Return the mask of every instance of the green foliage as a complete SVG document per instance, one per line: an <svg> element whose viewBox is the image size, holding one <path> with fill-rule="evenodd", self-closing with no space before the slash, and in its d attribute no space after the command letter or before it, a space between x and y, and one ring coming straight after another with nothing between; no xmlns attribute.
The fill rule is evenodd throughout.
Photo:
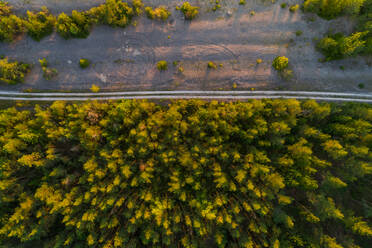
<svg viewBox="0 0 372 248"><path fill-rule="evenodd" d="M246 0L239 0L239 5L245 5L246 4Z"/></svg>
<svg viewBox="0 0 372 248"><path fill-rule="evenodd" d="M26 74L30 71L30 65L24 63L16 62L18 61L11 62L6 58L2 58L4 59L0 59L0 82L4 82L8 84L14 84L19 83L24 81L24 78Z"/></svg>
<svg viewBox="0 0 372 248"><path fill-rule="evenodd" d="M284 247L292 248L317 247L339 248L344 247L368 247L371 242L371 217L365 209L372 207L371 180L372 110L370 105L356 104L319 104L314 101L278 100L231 102L177 101L166 105L142 101L125 100L120 102L54 103L48 107L36 106L34 110L13 107L0 111L0 243L5 247L157 247ZM341 187L323 187L325 178L329 182L343 183ZM340 159L329 154L346 150Z"/></svg>
<svg viewBox="0 0 372 248"><path fill-rule="evenodd" d="M167 61L162 61L164 60L160 61L157 63L157 67L159 71L163 71L168 69L168 65Z"/></svg>
<svg viewBox="0 0 372 248"><path fill-rule="evenodd" d="M143 10L144 5L141 0L133 0L132 3L134 11L137 14L135 15L140 15L142 12L142 8Z"/></svg>
<svg viewBox="0 0 372 248"><path fill-rule="evenodd" d="M27 33L34 39L38 41L39 41L44 37L52 33L53 32L56 21L55 17L49 13L49 12L44 6L41 11L37 13L32 13L34 12L27 11L27 15L28 19L25 21L25 25L27 30Z"/></svg>
<svg viewBox="0 0 372 248"><path fill-rule="evenodd" d="M83 68L87 68L90 64L91 63L90 60L86 59L80 59L79 62L80 67Z"/></svg>
<svg viewBox="0 0 372 248"><path fill-rule="evenodd" d="M146 15L147 13L148 18L153 19L163 20L164 21L168 19L168 18L171 14L167 9L165 6L160 6L154 9L151 7L146 7L145 9Z"/></svg>
<svg viewBox="0 0 372 248"><path fill-rule="evenodd" d="M362 52L365 47L365 43L367 42L362 39L368 34L366 32L362 33L363 32L357 32L349 36L345 36L339 33L332 35L330 35L322 39L317 43L317 47L325 56L326 61L338 59L342 59L342 58L351 56L356 55Z"/></svg>
<svg viewBox="0 0 372 248"><path fill-rule="evenodd" d="M279 6L281 6L281 8L286 8L287 7L287 3L283 3Z"/></svg>
<svg viewBox="0 0 372 248"><path fill-rule="evenodd" d="M92 23L91 22L87 15L84 13L73 10L71 16L69 16L62 12L58 17L57 22L57 31L62 37L66 39L73 38L86 38L89 34L90 28Z"/></svg>
<svg viewBox="0 0 372 248"><path fill-rule="evenodd" d="M186 20L191 20L195 18L198 15L199 11L198 12L199 7L193 6L188 2L184 2L180 8L179 6L179 8L184 15Z"/></svg>
<svg viewBox="0 0 372 248"><path fill-rule="evenodd" d="M304 5L304 10L308 12L313 12L326 19L330 19L334 18L343 14L348 14L355 15L359 14L361 8L366 0L305 0Z"/></svg>
<svg viewBox="0 0 372 248"><path fill-rule="evenodd" d="M0 15L1 17L10 15L11 13L11 11L12 7L7 4L9 3L1 1L0 2Z"/></svg>
<svg viewBox="0 0 372 248"><path fill-rule="evenodd" d="M23 20L15 15L9 15L7 16L0 16L0 41L5 41L10 42L15 39L16 36L24 31L24 25Z"/></svg>
<svg viewBox="0 0 372 248"><path fill-rule="evenodd" d="M276 57L273 61L272 66L273 66L275 70L280 71L282 71L288 67L289 62L288 58L287 58L284 56L280 56Z"/></svg>

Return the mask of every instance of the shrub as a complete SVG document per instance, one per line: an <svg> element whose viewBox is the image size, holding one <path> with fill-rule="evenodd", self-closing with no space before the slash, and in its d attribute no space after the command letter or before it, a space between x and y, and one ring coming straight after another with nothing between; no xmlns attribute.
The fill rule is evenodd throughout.
<svg viewBox="0 0 372 248"><path fill-rule="evenodd" d="M217 69L217 66L214 62L210 61L209 61L207 65L208 68L211 69Z"/></svg>
<svg viewBox="0 0 372 248"><path fill-rule="evenodd" d="M282 71L288 67L289 59L284 56L280 56L276 57L273 61L272 66L273 66L275 70L280 71Z"/></svg>
<svg viewBox="0 0 372 248"><path fill-rule="evenodd" d="M85 13L79 12L73 9L71 17L62 12L58 17L57 22L57 31L60 35L66 39L73 38L85 38L89 35L89 31L92 23L90 19Z"/></svg>
<svg viewBox="0 0 372 248"><path fill-rule="evenodd" d="M100 87L94 84L93 84L91 88L90 89L92 92L97 93L100 91Z"/></svg>
<svg viewBox="0 0 372 248"><path fill-rule="evenodd" d="M32 13L34 12L27 11L27 20L25 21L25 25L28 33L32 38L38 41L39 41L44 37L52 33L56 22L56 18L51 14L49 12L46 8L47 7L43 7L41 12L36 13Z"/></svg>
<svg viewBox="0 0 372 248"><path fill-rule="evenodd" d="M283 3L279 6L281 6L281 8L286 8L287 7L287 3Z"/></svg>
<svg viewBox="0 0 372 248"><path fill-rule="evenodd" d="M257 59L256 62L258 64L260 64L264 61L261 59Z"/></svg>
<svg viewBox="0 0 372 248"><path fill-rule="evenodd" d="M300 36L304 33L300 30L299 30L295 32L296 36Z"/></svg>
<svg viewBox="0 0 372 248"><path fill-rule="evenodd" d="M157 67L159 71L163 71L168 69L168 66L167 61L160 61L157 63Z"/></svg>
<svg viewBox="0 0 372 248"><path fill-rule="evenodd" d="M162 20L164 21L168 19L168 18L171 14L167 9L165 6L160 6L154 9L151 7L147 7L146 6L145 11L147 15L150 19L155 19Z"/></svg>
<svg viewBox="0 0 372 248"><path fill-rule="evenodd" d="M246 0L240 0L239 3L239 5L245 5L246 4Z"/></svg>
<svg viewBox="0 0 372 248"><path fill-rule="evenodd" d="M30 65L23 63L15 61L13 62L9 62L7 58L2 58L4 59L0 59L0 81L4 82L8 84L14 84L19 83L24 81L24 78L26 74L30 71Z"/></svg>
<svg viewBox="0 0 372 248"><path fill-rule="evenodd" d="M24 25L23 20L15 15L11 15L7 16L1 16L0 21L0 41L5 41L9 42L15 39L16 36L24 31Z"/></svg>
<svg viewBox="0 0 372 248"><path fill-rule="evenodd" d="M193 6L188 2L184 2L180 8L181 11L184 15L186 20L191 20L195 18L198 15L199 11L198 12L199 7Z"/></svg>
<svg viewBox="0 0 372 248"><path fill-rule="evenodd" d="M83 68L87 68L90 64L91 62L87 59L80 59L79 62L80 67Z"/></svg>
<svg viewBox="0 0 372 248"><path fill-rule="evenodd" d="M299 5L297 4L295 5L290 6L289 11L291 12L295 12L299 9Z"/></svg>

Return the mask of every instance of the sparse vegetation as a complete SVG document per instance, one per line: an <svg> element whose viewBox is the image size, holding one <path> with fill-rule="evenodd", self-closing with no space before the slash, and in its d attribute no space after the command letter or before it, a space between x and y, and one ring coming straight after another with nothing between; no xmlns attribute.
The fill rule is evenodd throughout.
<svg viewBox="0 0 372 248"><path fill-rule="evenodd" d="M171 14L167 9L165 6L160 6L154 9L151 7L147 7L146 6L145 11L147 15L150 19L155 19L162 20L164 21L168 19Z"/></svg>
<svg viewBox="0 0 372 248"><path fill-rule="evenodd" d="M9 84L14 84L23 82L24 80L25 75L30 71L30 65L23 63L15 61L8 61L8 58L3 58L1 59L0 60L0 82L3 82Z"/></svg>
<svg viewBox="0 0 372 248"><path fill-rule="evenodd" d="M86 59L80 59L79 62L80 67L84 69L85 68L89 67L90 63L91 64L90 60Z"/></svg>
<svg viewBox="0 0 372 248"><path fill-rule="evenodd" d="M161 60L163 61L159 61L157 64L157 67L159 71L164 71L168 69L168 65L167 61Z"/></svg>
<svg viewBox="0 0 372 248"><path fill-rule="evenodd" d="M184 14L186 20L191 20L195 18L198 15L199 11L198 12L199 7L193 6L188 2L184 2L181 7L177 8Z"/></svg>
<svg viewBox="0 0 372 248"><path fill-rule="evenodd" d="M48 66L48 62L44 57L43 59L39 59L39 62L42 68L43 73L43 77L47 80L50 80L58 75L58 73L57 69L53 68L49 68Z"/></svg>

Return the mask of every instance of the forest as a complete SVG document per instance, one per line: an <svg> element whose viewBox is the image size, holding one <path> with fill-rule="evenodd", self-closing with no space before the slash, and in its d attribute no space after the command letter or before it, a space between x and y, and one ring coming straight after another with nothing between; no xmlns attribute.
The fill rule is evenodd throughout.
<svg viewBox="0 0 372 248"><path fill-rule="evenodd" d="M33 108L20 104L0 111L0 247L168 247L325 248L369 248L372 243L372 105L351 103L345 104L290 100L253 100L246 102L226 102L193 100L155 103L141 100L124 100L115 102L70 103L58 101L48 106L37 105Z"/></svg>

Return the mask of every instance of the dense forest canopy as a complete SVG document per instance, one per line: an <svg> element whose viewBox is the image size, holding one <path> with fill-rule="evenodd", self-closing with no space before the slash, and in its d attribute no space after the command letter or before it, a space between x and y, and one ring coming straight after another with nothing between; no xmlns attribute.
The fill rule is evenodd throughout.
<svg viewBox="0 0 372 248"><path fill-rule="evenodd" d="M53 103L49 108L36 106L34 110L12 108L0 110L0 239L3 247L14 247L21 243L27 247L258 247L368 248L372 243L372 123L372 106L359 104L332 105L313 101L300 102L296 100L257 100L241 103L190 101L177 101L165 106L150 102L125 100L120 102L93 102L81 104Z"/></svg>

